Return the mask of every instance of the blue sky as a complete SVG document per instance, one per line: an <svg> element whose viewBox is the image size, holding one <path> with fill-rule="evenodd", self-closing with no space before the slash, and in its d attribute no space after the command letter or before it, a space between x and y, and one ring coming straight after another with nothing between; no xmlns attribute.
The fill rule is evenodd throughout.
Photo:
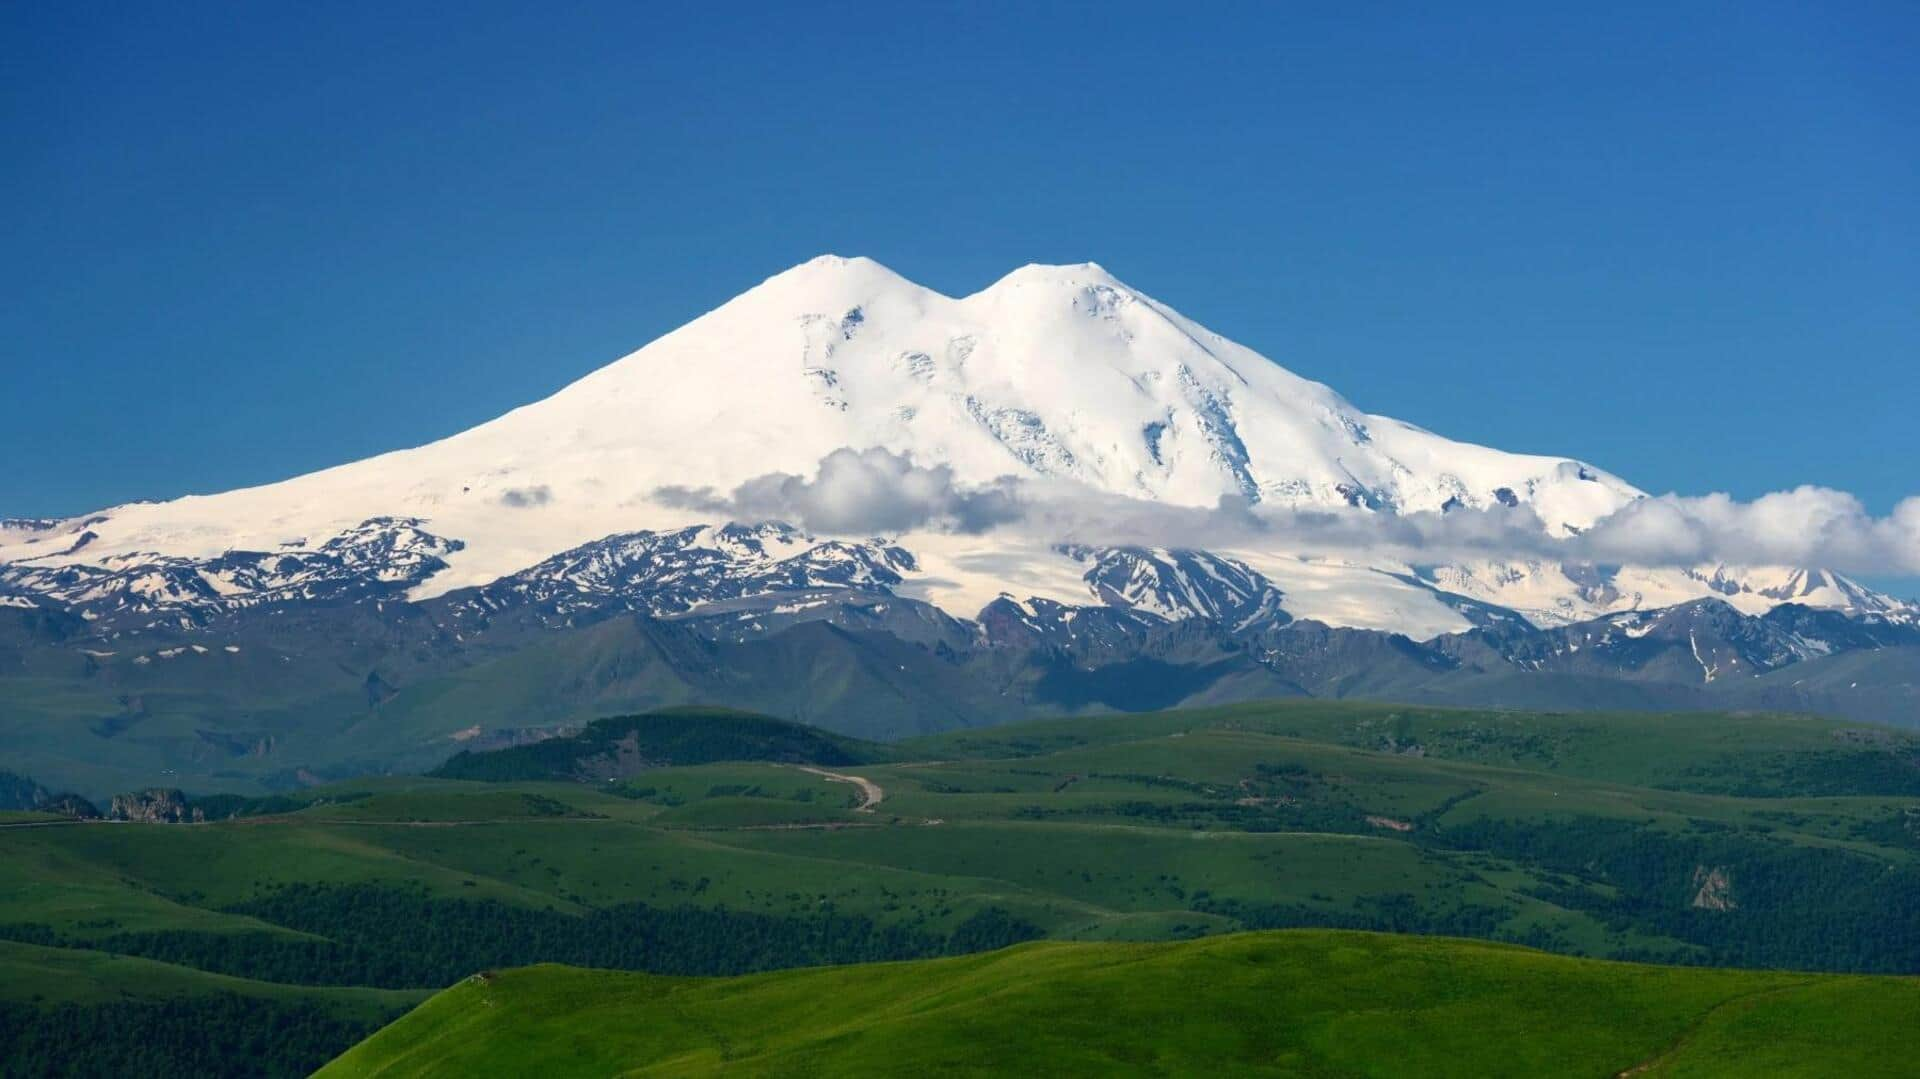
<svg viewBox="0 0 1920 1079"><path fill-rule="evenodd" d="M1854 490L1878 513L1920 488L1920 9L1908 4L1614 5L1571 14L1553 5L1195 5L1023 5L467 5L457 14L420 5L6 5L0 9L0 224L6 238L0 311L0 514L54 514L264 481L452 433L555 389L782 269L822 251L869 255L943 292L968 293L1021 263L1098 260L1123 279L1367 407L1475 442L1586 457L1649 489L1752 495L1808 482Z"/></svg>

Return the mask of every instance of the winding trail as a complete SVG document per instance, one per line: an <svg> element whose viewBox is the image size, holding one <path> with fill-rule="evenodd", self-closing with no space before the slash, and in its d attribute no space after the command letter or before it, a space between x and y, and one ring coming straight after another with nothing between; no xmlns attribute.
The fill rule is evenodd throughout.
<svg viewBox="0 0 1920 1079"><path fill-rule="evenodd" d="M864 777L833 772L816 767L803 765L795 765L799 770L820 776L831 781L849 783L854 785L860 790L862 802L854 808L855 812L871 813L885 798L884 788Z"/></svg>

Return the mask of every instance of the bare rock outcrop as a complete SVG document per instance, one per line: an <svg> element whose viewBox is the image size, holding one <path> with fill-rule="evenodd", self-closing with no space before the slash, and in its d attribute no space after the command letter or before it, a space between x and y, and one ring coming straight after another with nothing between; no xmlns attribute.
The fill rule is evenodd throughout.
<svg viewBox="0 0 1920 1079"><path fill-rule="evenodd" d="M108 814L110 820L146 823L202 823L205 818L203 811L190 805L182 792L176 789L152 788L142 791L116 795L112 798Z"/></svg>

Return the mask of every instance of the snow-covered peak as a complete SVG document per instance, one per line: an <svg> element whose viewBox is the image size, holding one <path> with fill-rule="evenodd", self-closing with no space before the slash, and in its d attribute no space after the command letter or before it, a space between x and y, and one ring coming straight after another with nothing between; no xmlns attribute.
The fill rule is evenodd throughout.
<svg viewBox="0 0 1920 1079"><path fill-rule="evenodd" d="M1070 264L1053 264L1031 263L1014 269L980 292L988 293L1004 289L1037 288L1078 288L1103 287L1131 292L1099 263L1089 261Z"/></svg>
<svg viewBox="0 0 1920 1079"><path fill-rule="evenodd" d="M929 292L873 259L862 256L848 257L826 253L771 276L718 310L723 311L732 306L786 305L814 306L840 299L857 301L891 293Z"/></svg>

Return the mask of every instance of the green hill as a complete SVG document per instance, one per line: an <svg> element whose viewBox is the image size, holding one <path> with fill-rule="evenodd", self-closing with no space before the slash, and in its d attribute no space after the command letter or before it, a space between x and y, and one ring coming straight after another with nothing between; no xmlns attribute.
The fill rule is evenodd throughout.
<svg viewBox="0 0 1920 1079"><path fill-rule="evenodd" d="M439 994L319 1072L324 1077L508 1074L577 1075L1141 1074L1517 1076L1866 1076L1911 1074L1907 1037L1920 1006L1920 980L1668 968L1557 957L1511 946L1330 931L1293 931L1234 935L1173 944L1036 944L965 958L792 971L728 979L683 979L545 966L475 976Z"/></svg>
<svg viewBox="0 0 1920 1079"><path fill-rule="evenodd" d="M755 761L823 765L848 765L881 758L884 751L877 745L831 734L814 727L749 713L710 709L673 709L597 720L576 734L494 751L460 753L432 773L434 777L495 782L556 779L611 779L628 777L650 768L706 764L724 761Z"/></svg>
<svg viewBox="0 0 1920 1079"><path fill-rule="evenodd" d="M426 995L419 991L293 986L227 976L148 959L0 940L0 1075L301 1075L322 1064L343 1045L372 1032Z"/></svg>

